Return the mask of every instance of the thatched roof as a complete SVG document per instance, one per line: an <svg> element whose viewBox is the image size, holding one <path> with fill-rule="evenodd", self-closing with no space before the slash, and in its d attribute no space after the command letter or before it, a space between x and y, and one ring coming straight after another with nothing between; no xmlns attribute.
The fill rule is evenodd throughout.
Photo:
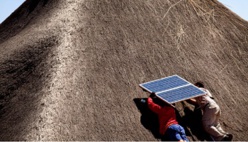
<svg viewBox="0 0 248 142"><path fill-rule="evenodd" d="M156 122L151 115L144 113L136 101L140 98L145 98L149 95L143 91L137 84L171 75L177 74L192 82L200 80L205 82L207 87L213 94L222 110L221 123L224 129L234 135L234 140L248 140L248 105L247 101L248 63L248 23L233 13L215 0L98 0L86 0L82 1L72 0L55 1L49 0L28 0L5 21L0 26L0 71L1 75L0 82L0 140L159 140L156 129ZM179 120L186 129L190 140L204 140L207 138L199 131L200 126L188 112L182 107L182 103L178 103Z"/></svg>

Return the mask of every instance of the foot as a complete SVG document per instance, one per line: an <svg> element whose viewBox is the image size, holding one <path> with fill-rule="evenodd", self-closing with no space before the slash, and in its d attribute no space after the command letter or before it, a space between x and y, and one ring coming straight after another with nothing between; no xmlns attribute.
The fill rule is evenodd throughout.
<svg viewBox="0 0 248 142"><path fill-rule="evenodd" d="M233 135L231 134L226 134L222 140L220 141L232 141L233 137Z"/></svg>

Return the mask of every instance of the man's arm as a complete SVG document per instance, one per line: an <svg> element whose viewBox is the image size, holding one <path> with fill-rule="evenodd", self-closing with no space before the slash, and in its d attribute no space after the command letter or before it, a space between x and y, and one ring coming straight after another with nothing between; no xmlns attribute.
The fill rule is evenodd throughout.
<svg viewBox="0 0 248 142"><path fill-rule="evenodd" d="M162 107L155 103L153 101L151 97L148 97L147 101L149 109L151 109L153 112L158 113L161 109Z"/></svg>
<svg viewBox="0 0 248 142"><path fill-rule="evenodd" d="M197 105L199 104L197 103L196 99L190 99L186 101L191 104L196 106Z"/></svg>

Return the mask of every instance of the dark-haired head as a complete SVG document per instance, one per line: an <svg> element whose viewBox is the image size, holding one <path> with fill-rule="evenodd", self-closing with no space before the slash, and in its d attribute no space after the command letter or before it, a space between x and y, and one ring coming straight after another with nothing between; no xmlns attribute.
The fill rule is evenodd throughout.
<svg viewBox="0 0 248 142"><path fill-rule="evenodd" d="M204 86L203 82L199 81L195 83L195 86L199 87L204 88Z"/></svg>
<svg viewBox="0 0 248 142"><path fill-rule="evenodd" d="M162 107L169 106L171 106L159 98L155 98L153 99L154 103L155 103L161 106Z"/></svg>

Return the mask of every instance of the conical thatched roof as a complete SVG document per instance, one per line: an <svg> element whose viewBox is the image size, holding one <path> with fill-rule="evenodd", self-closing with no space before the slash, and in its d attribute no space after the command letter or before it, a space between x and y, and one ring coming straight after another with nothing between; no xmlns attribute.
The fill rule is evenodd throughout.
<svg viewBox="0 0 248 142"><path fill-rule="evenodd" d="M0 71L1 75L0 82L0 140L158 140L159 138L155 129L156 125L150 115L144 114L136 102L137 98L145 98L149 95L141 90L138 84L148 81L176 74L192 82L200 80L205 82L206 86L212 93L222 109L221 124L223 128L234 135L234 140L248 140L248 100L247 96L248 80L248 23L240 18L215 0L67 0L26 0L24 4L18 9L5 21L0 26ZM205 140L204 135L197 130L198 123L194 121L191 115L184 111L182 103L177 103L180 121L187 129L187 134L190 140Z"/></svg>

